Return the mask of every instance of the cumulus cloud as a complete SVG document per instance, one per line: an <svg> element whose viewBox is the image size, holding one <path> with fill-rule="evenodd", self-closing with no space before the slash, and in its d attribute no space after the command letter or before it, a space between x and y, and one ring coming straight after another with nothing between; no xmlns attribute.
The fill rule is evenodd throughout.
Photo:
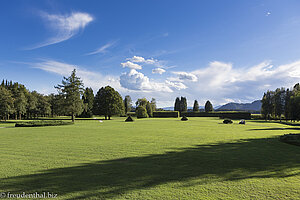
<svg viewBox="0 0 300 200"><path fill-rule="evenodd" d="M166 80L166 83L169 87L174 88L178 90L187 89L187 86L185 85L181 82L176 81L172 81Z"/></svg>
<svg viewBox="0 0 300 200"><path fill-rule="evenodd" d="M101 53L105 53L107 50L109 48L115 45L116 43L116 41L112 41L114 42L109 42L99 48L92 52L85 54L88 55L92 55Z"/></svg>
<svg viewBox="0 0 300 200"><path fill-rule="evenodd" d="M155 74L162 74L167 71L161 68L154 68L156 69L152 69L152 73Z"/></svg>
<svg viewBox="0 0 300 200"><path fill-rule="evenodd" d="M84 29L89 23L93 21L93 17L90 14L81 12L74 12L70 14L64 15L60 15L50 14L43 12L40 14L47 23L46 25L53 31L55 35L44 42L27 49L34 49L54 44L67 40L71 38L79 32L79 31Z"/></svg>
<svg viewBox="0 0 300 200"><path fill-rule="evenodd" d="M132 69L136 69L137 70L142 69L142 66L139 65L135 63L130 62L132 61L128 61L124 63L121 63L122 67L125 68L126 67Z"/></svg>
<svg viewBox="0 0 300 200"><path fill-rule="evenodd" d="M145 59L144 57L138 56L133 56L132 58L128 58L128 60L130 60L132 62L136 63L140 63L153 64L157 62L157 61L152 58L150 59Z"/></svg>
<svg viewBox="0 0 300 200"><path fill-rule="evenodd" d="M130 72L123 73L120 77L120 83L122 87L132 90L144 91L148 91L167 92L173 92L171 88L167 85L165 83L161 83L153 81L150 81L150 79L142 73L138 72L134 69L131 69Z"/></svg>
<svg viewBox="0 0 300 200"><path fill-rule="evenodd" d="M197 76L191 73L183 72L171 72L174 74L178 76L179 80L186 81L184 80L195 82L198 80Z"/></svg>

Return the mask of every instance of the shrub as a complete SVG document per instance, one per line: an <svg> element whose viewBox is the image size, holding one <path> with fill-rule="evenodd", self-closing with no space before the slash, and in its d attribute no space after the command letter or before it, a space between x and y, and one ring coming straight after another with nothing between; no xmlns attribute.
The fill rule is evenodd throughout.
<svg viewBox="0 0 300 200"><path fill-rule="evenodd" d="M126 120L124 121L127 122L133 122L134 121L131 116L128 116Z"/></svg>
<svg viewBox="0 0 300 200"><path fill-rule="evenodd" d="M49 126L53 126L68 125L75 124L72 122L67 122L60 120L35 120L33 121L23 122L19 122L15 124L15 127L34 127Z"/></svg>
<svg viewBox="0 0 300 200"><path fill-rule="evenodd" d="M234 122L230 119L224 119L223 122L225 124L232 124Z"/></svg>
<svg viewBox="0 0 300 200"><path fill-rule="evenodd" d="M227 111L224 111L220 112L207 112L183 112L182 111L181 116L192 117L219 117L223 119L225 118L236 119L251 119L251 113L247 112L228 111Z"/></svg>
<svg viewBox="0 0 300 200"><path fill-rule="evenodd" d="M136 111L137 118L148 118L147 110L142 106L139 106Z"/></svg>
<svg viewBox="0 0 300 200"><path fill-rule="evenodd" d="M156 111L154 112L153 113L153 117L156 118L178 118L179 116L179 111Z"/></svg>
<svg viewBox="0 0 300 200"><path fill-rule="evenodd" d="M184 115L181 119L181 121L187 121L189 119L185 116Z"/></svg>

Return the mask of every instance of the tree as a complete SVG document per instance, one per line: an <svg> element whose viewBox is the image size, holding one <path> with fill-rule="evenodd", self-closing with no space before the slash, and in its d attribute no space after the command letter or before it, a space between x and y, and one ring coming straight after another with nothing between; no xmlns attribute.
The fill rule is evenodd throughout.
<svg viewBox="0 0 300 200"><path fill-rule="evenodd" d="M39 117L40 116L49 116L51 113L51 105L48 100L48 97L41 94L39 94L38 102L37 107Z"/></svg>
<svg viewBox="0 0 300 200"><path fill-rule="evenodd" d="M261 112L266 120L271 118L269 117L272 116L274 112L273 113L274 109L274 92L270 91L267 91L264 95L261 102L262 102L262 105Z"/></svg>
<svg viewBox="0 0 300 200"><path fill-rule="evenodd" d="M136 105L137 107L140 106L146 107L148 100L145 98L141 98L143 99L139 99L136 101Z"/></svg>
<svg viewBox="0 0 300 200"><path fill-rule="evenodd" d="M181 97L180 102L180 112L186 112L187 110L187 101L186 97Z"/></svg>
<svg viewBox="0 0 300 200"><path fill-rule="evenodd" d="M126 95L124 99L124 101L125 113L130 112L131 111L132 103L131 97L128 95Z"/></svg>
<svg viewBox="0 0 300 200"><path fill-rule="evenodd" d="M280 118L280 122L281 120L281 116L284 112L285 108L284 109L285 105L285 89L283 88L278 88L275 90L274 97L274 112L275 116Z"/></svg>
<svg viewBox="0 0 300 200"><path fill-rule="evenodd" d="M175 111L180 111L180 100L178 96L175 101L174 110Z"/></svg>
<svg viewBox="0 0 300 200"><path fill-rule="evenodd" d="M37 109L38 99L38 95L36 91L31 91L33 92L28 93L27 98L27 103L28 101L27 108L27 118L31 118L37 114Z"/></svg>
<svg viewBox="0 0 300 200"><path fill-rule="evenodd" d="M210 101L208 100L205 104L205 112L212 112L213 111L213 107Z"/></svg>
<svg viewBox="0 0 300 200"><path fill-rule="evenodd" d="M197 111L195 112L199 111L199 105L197 100L194 101L193 111Z"/></svg>
<svg viewBox="0 0 300 200"><path fill-rule="evenodd" d="M26 113L27 100L24 93L22 92L24 91L18 90L15 97L14 105L16 113L15 118L16 118L16 120L18 115L20 120L22 119L22 115Z"/></svg>
<svg viewBox="0 0 300 200"><path fill-rule="evenodd" d="M292 93L288 88L285 93L285 103L284 110L284 114L286 121L291 118L291 99Z"/></svg>
<svg viewBox="0 0 300 200"><path fill-rule="evenodd" d="M0 88L0 114L1 118L5 120L8 119L9 121L9 117L14 111L14 100L10 91L1 85Z"/></svg>
<svg viewBox="0 0 300 200"><path fill-rule="evenodd" d="M92 88L88 88L88 86L84 91L84 93L82 97L83 102L84 106L84 109L81 115L81 117L92 117L93 115L93 110L94 98L94 94Z"/></svg>
<svg viewBox="0 0 300 200"><path fill-rule="evenodd" d="M148 101L146 105L146 107L147 113L149 117L153 117L153 112L150 102Z"/></svg>
<svg viewBox="0 0 300 200"><path fill-rule="evenodd" d="M137 119L138 118L148 118L149 117L147 113L147 109L146 111L145 107L141 106L138 106L136 110Z"/></svg>
<svg viewBox="0 0 300 200"><path fill-rule="evenodd" d="M79 77L76 76L76 69L74 69L69 77L63 77L63 78L61 86L60 84L54 87L58 90L59 94L63 96L64 98L64 109L66 113L67 114L72 116L72 122L76 121L75 120L75 115L79 115L82 113L83 109L83 102L81 98L81 96L83 92L83 84Z"/></svg>
<svg viewBox="0 0 300 200"><path fill-rule="evenodd" d="M109 121L111 117L111 116L117 114L123 114L125 109L124 106L122 98L119 93L109 86L106 86L106 87L99 89L95 97L94 104L94 113L100 115L104 115L106 120L108 116Z"/></svg>
<svg viewBox="0 0 300 200"><path fill-rule="evenodd" d="M152 98L150 104L152 108L152 111L156 111L157 106L156 105L156 99L154 98Z"/></svg>

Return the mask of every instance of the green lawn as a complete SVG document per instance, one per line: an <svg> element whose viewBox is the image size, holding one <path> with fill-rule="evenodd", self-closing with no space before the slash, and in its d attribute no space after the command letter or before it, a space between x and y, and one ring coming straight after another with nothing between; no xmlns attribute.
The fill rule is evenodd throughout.
<svg viewBox="0 0 300 200"><path fill-rule="evenodd" d="M215 118L189 118L189 121L183 122L178 119L141 119L134 122L123 122L126 118L115 118L110 121L76 121L75 125L52 127L14 128L12 124L0 124L0 132L0 192L25 193L46 192L57 193L59 199L192 199L300 199L300 147L283 143L278 140L278 136L288 133L296 133L300 132L300 126L293 126L276 123L267 123L263 121L248 122L244 125L239 125L236 120L232 125L222 124L222 120Z"/></svg>

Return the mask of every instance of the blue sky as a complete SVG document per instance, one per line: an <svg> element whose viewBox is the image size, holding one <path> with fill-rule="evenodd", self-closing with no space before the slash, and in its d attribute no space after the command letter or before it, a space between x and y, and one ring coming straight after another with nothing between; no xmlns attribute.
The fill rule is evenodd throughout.
<svg viewBox="0 0 300 200"><path fill-rule="evenodd" d="M159 107L173 106L176 96L186 96L190 106L196 98L202 106L208 98L216 105L232 102L249 102L261 98L264 91L282 86L290 87L300 80L300 1L282 1L261 1L256 0L240 1L211 1L138 0L84 1L68 0L52 1L27 1L1 0L0 17L0 77L25 84L30 89L47 94L56 92L54 86L61 82L63 76L68 76L75 67L86 87L92 87L95 93L102 86L111 85L124 96L128 94L135 100L142 97L155 98Z"/></svg>

